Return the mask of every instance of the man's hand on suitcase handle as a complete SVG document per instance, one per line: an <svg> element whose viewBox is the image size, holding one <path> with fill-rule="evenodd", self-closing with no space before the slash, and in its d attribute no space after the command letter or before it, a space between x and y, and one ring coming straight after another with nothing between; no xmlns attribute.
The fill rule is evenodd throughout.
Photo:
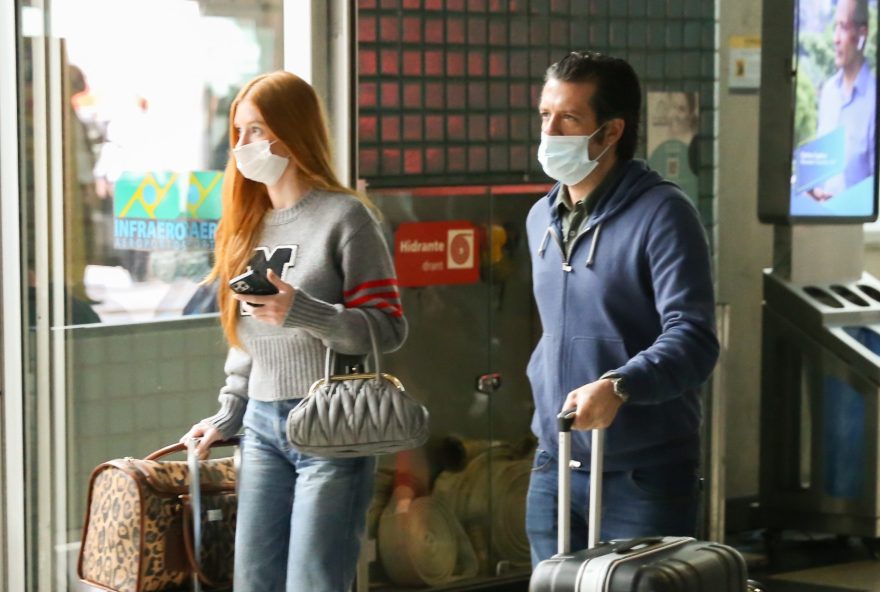
<svg viewBox="0 0 880 592"><path fill-rule="evenodd" d="M615 418L622 401L620 397L615 393L612 381L608 379L601 379L582 386L569 393L561 409L577 408L577 410L573 426L575 430L603 429L609 427Z"/></svg>

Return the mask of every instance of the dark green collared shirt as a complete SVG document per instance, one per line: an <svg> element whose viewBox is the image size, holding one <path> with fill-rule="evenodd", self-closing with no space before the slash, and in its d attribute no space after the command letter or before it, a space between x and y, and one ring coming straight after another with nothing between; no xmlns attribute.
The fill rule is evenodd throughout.
<svg viewBox="0 0 880 592"><path fill-rule="evenodd" d="M621 168L619 164L614 167L597 187L588 195L576 204L572 204L567 185L561 186L553 206L557 211L560 219L562 230L562 239L565 250L566 257L570 256L571 248L575 238L579 233L601 199L613 188L620 175Z"/></svg>

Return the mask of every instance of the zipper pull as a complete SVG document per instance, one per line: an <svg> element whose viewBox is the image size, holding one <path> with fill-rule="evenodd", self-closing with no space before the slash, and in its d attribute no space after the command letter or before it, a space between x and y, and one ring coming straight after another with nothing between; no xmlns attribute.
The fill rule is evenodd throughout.
<svg viewBox="0 0 880 592"><path fill-rule="evenodd" d="M563 262L562 266L562 270L566 272L571 272L572 270L572 266L566 262Z"/></svg>

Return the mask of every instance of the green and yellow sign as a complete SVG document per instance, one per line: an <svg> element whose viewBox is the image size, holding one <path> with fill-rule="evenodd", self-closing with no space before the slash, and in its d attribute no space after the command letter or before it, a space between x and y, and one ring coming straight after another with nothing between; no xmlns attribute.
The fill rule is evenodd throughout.
<svg viewBox="0 0 880 592"><path fill-rule="evenodd" d="M187 173L169 172L123 173L116 183L114 190L114 246L118 249L147 250L212 250L217 222L221 215L221 201L222 171L194 171Z"/></svg>

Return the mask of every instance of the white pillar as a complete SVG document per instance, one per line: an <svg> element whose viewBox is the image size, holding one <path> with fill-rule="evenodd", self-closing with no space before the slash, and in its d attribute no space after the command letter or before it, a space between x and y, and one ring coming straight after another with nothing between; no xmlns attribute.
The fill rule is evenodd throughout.
<svg viewBox="0 0 880 592"><path fill-rule="evenodd" d="M285 0L284 5L284 69L294 73L311 83L327 108L335 168L341 182L354 189L356 181L356 132L357 110L356 91L357 77L356 40L355 35L356 3L352 0Z"/></svg>

